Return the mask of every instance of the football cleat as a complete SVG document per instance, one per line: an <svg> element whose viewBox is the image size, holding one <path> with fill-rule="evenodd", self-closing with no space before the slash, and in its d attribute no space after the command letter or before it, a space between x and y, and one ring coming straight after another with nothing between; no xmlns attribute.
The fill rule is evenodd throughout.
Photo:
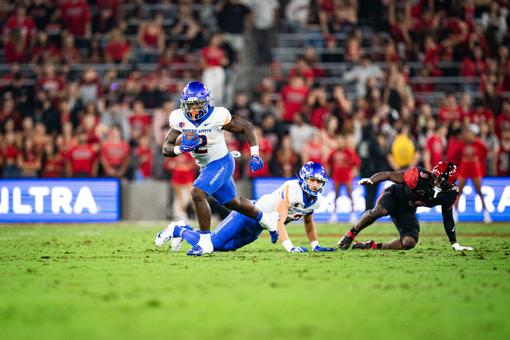
<svg viewBox="0 0 510 340"><path fill-rule="evenodd" d="M348 250L350 247L355 237L355 235L350 231L348 231L338 242L337 244L339 249L344 250Z"/></svg>
<svg viewBox="0 0 510 340"><path fill-rule="evenodd" d="M203 255L212 253L212 249L211 251L205 251L201 246L197 244L189 250L187 251L186 255L189 256L201 256Z"/></svg>
<svg viewBox="0 0 510 340"><path fill-rule="evenodd" d="M263 213L262 218L259 222L259 224L263 227L267 229L271 232L278 231L279 213L277 212L272 212L270 213Z"/></svg>
<svg viewBox="0 0 510 340"><path fill-rule="evenodd" d="M372 249L377 249L377 244L375 241L371 240L363 242L356 242L356 243L352 245L352 249L359 249L363 250Z"/></svg>
<svg viewBox="0 0 510 340"><path fill-rule="evenodd" d="M164 244L172 239L175 223L171 223L164 229L157 234L154 242L157 247L160 247L164 245Z"/></svg>
<svg viewBox="0 0 510 340"><path fill-rule="evenodd" d="M178 222L173 222L171 223L164 229L157 234L155 240L155 244L158 248L162 246L167 242L173 239L173 235L175 227L178 226L189 230L193 229L183 221L176 221ZM181 238L181 242L182 244L182 240Z"/></svg>

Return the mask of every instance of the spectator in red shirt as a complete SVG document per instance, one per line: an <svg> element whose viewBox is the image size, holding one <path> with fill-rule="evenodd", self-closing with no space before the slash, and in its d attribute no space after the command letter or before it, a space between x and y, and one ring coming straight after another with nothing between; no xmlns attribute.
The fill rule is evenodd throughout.
<svg viewBox="0 0 510 340"><path fill-rule="evenodd" d="M21 125L22 116L21 115L16 108L16 104L13 97L9 94L5 94L3 97L3 101L0 110L0 132L4 128L4 124L5 124L10 120L12 120L16 129L18 129Z"/></svg>
<svg viewBox="0 0 510 340"><path fill-rule="evenodd" d="M3 31L4 37L4 41L7 42L11 41L11 33L12 31L17 29L19 31L19 35L15 38L23 42L23 48L28 52L31 48L34 41L36 30L34 21L30 17L26 15L26 7L23 5L17 5L15 9L15 13L8 18ZM19 41L13 41L12 42L16 43Z"/></svg>
<svg viewBox="0 0 510 340"><path fill-rule="evenodd" d="M16 141L16 135L12 130L6 133L0 149L2 155L3 161L2 178L15 178L19 176L19 169L17 165L17 160L19 152L19 148Z"/></svg>
<svg viewBox="0 0 510 340"><path fill-rule="evenodd" d="M500 145L497 156L496 163L496 172L497 176L501 176L506 177L510 176L510 124L508 123L503 126L501 130Z"/></svg>
<svg viewBox="0 0 510 340"><path fill-rule="evenodd" d="M465 122L470 123L479 124L485 122L492 128L494 128L494 115L490 108L483 105L482 101L478 100L479 101L475 101L474 109L471 110L465 117Z"/></svg>
<svg viewBox="0 0 510 340"><path fill-rule="evenodd" d="M23 141L23 145L21 150L17 156L17 165L20 171L21 177L27 177L32 178L37 177L38 173L41 168L41 160L40 155L36 152L34 143L33 138L29 137L25 137Z"/></svg>
<svg viewBox="0 0 510 340"><path fill-rule="evenodd" d="M459 122L462 120L462 115L461 108L457 104L456 98L454 93L448 93L445 98L444 103L439 110L438 115L439 120L443 123L449 124L456 121Z"/></svg>
<svg viewBox="0 0 510 340"><path fill-rule="evenodd" d="M90 13L89 6L85 0L65 0L61 3L60 7L62 19L69 33L78 38L84 38L89 39L91 36L91 18Z"/></svg>
<svg viewBox="0 0 510 340"><path fill-rule="evenodd" d="M29 58L28 54L29 50L26 49L23 42L21 28L16 28L11 30L9 34L8 40L5 41L5 50L4 52L5 62L10 64L15 63L24 63L28 62L30 58Z"/></svg>
<svg viewBox="0 0 510 340"><path fill-rule="evenodd" d="M200 50L200 65L203 71L202 75L202 79L204 83L211 91L215 98L217 104L223 103L224 99L225 77L225 72L223 67L228 64L229 61L224 50L221 47L223 40L222 34L216 33L211 36L208 45Z"/></svg>
<svg viewBox="0 0 510 340"><path fill-rule="evenodd" d="M292 76L289 81L288 85L284 86L280 93L283 104L283 121L288 123L292 123L294 116L297 112L302 112L309 92L308 88L305 86L305 82L303 78L299 76Z"/></svg>
<svg viewBox="0 0 510 340"><path fill-rule="evenodd" d="M345 186L347 194L351 201L351 213L350 220L352 224L356 221L356 217L354 207L354 202L352 198L352 185L353 173L356 172L361 163L360 159L355 150L348 146L345 136L341 135L337 137L337 148L330 153L327 159L326 164L334 183L334 211L329 222L336 222L336 214L337 210L336 203L336 199L342 186Z"/></svg>
<svg viewBox="0 0 510 340"><path fill-rule="evenodd" d="M81 57L79 49L75 45L75 40L74 36L68 33L64 33L62 36L62 47L60 51L60 59L62 63L73 64L80 62Z"/></svg>
<svg viewBox="0 0 510 340"><path fill-rule="evenodd" d="M126 141L122 140L120 128L117 126L113 126L109 133L109 139L101 146L100 155L101 164L105 175L108 177L124 178L125 177L130 159L130 147Z"/></svg>
<svg viewBox="0 0 510 340"><path fill-rule="evenodd" d="M475 47L473 53L473 57L467 55L464 59L461 66L460 75L463 77L480 77L486 72L487 68L481 47ZM478 82L473 82L472 80L464 82L464 91L475 91L479 85Z"/></svg>
<svg viewBox="0 0 510 340"><path fill-rule="evenodd" d="M294 67L290 70L289 75L291 77L298 76L304 78L305 80L306 87L309 88L311 87L314 81L314 72L304 57L299 57L296 62L295 67Z"/></svg>
<svg viewBox="0 0 510 340"><path fill-rule="evenodd" d="M78 144L69 150L66 161L66 173L68 177L97 177L98 171L98 158L96 148L87 142L88 137L86 132L83 130L78 132Z"/></svg>
<svg viewBox="0 0 510 340"><path fill-rule="evenodd" d="M477 135L480 131L477 125L472 124L464 128L462 139L454 147L449 150L449 154L447 158L452 159L455 163L459 165L459 175L458 184L459 192L462 193L467 180L471 178L473 182L476 191L481 200L484 213L484 223L491 223L491 218L483 198L483 194L481 190L481 180L485 173L485 166L488 149L481 139L477 138Z"/></svg>
<svg viewBox="0 0 510 340"><path fill-rule="evenodd" d="M326 89L322 86L317 86L319 87L312 88L307 98L307 108L311 111L310 118L310 123L317 128L322 129L326 120L327 116L331 115L331 109L328 103Z"/></svg>
<svg viewBox="0 0 510 340"><path fill-rule="evenodd" d="M307 63L311 69L313 73L313 78L324 77L325 75L325 70L321 67L318 65L319 61L319 57L317 53L315 48L312 46L305 46L303 58Z"/></svg>
<svg viewBox="0 0 510 340"><path fill-rule="evenodd" d="M279 174L281 177L285 177L289 178L294 176L296 167L299 160L299 156L295 152L293 149L291 140L288 134L281 138L280 146L276 148L276 160L279 167Z"/></svg>
<svg viewBox="0 0 510 340"><path fill-rule="evenodd" d="M301 158L303 165L311 161L322 164L324 160L322 140L319 132L317 130L312 136L312 137L307 140L303 146L301 153Z"/></svg>
<svg viewBox="0 0 510 340"><path fill-rule="evenodd" d="M161 13L157 13L153 19L146 21L142 22L139 27L137 35L137 39L138 43L144 54L142 57L142 62L153 62L157 60L157 55L162 53L165 48L165 32L163 28L163 22L164 18Z"/></svg>
<svg viewBox="0 0 510 340"><path fill-rule="evenodd" d="M50 142L45 145L44 149L43 162L43 166L42 170L41 177L48 178L59 178L64 176L65 166L65 159L63 154L56 149L54 143Z"/></svg>
<svg viewBox="0 0 510 340"><path fill-rule="evenodd" d="M72 122L67 122L63 124L62 129L62 134L57 137L56 144L59 150L65 155L74 147L78 144L78 138L73 133L73 127L71 123Z"/></svg>
<svg viewBox="0 0 510 340"><path fill-rule="evenodd" d="M105 54L105 58L107 63L119 63L123 64L127 63L130 55L130 47L128 42L123 38L122 32L119 28L115 28L110 34L110 39L106 47Z"/></svg>
<svg viewBox="0 0 510 340"><path fill-rule="evenodd" d="M171 175L170 182L174 192L173 212L172 213L174 219L180 219L187 220L187 209L191 202L191 194L192 184L195 178L196 164L190 153L183 153L177 157L165 159L165 168Z"/></svg>
<svg viewBox="0 0 510 340"><path fill-rule="evenodd" d="M135 154L137 158L138 171L138 175L140 175L144 178L149 178L152 176L153 158L152 151L150 145L150 140L148 136L142 136L139 141L139 145L136 147Z"/></svg>
<svg viewBox="0 0 510 340"><path fill-rule="evenodd" d="M55 64L60 61L60 56L61 52L59 48L54 43L49 41L47 32L41 31L37 31L37 38L32 51L30 59L32 63L50 63Z"/></svg>
<svg viewBox="0 0 510 340"><path fill-rule="evenodd" d="M446 126L442 124L438 124L435 129L434 133L429 136L426 141L424 153L424 164L426 169L430 171L438 162L443 160L444 158L446 146L446 138L447 130Z"/></svg>
<svg viewBox="0 0 510 340"><path fill-rule="evenodd" d="M63 96L65 89L65 82L64 78L60 76L56 73L54 64L48 63L43 66L43 72L38 79L37 84L37 89L41 89L47 92L51 99L60 98Z"/></svg>
<svg viewBox="0 0 510 340"><path fill-rule="evenodd" d="M500 136L501 132L501 128L507 124L510 124L510 100L506 99L503 103L501 113L496 119L495 129L498 136Z"/></svg>
<svg viewBox="0 0 510 340"><path fill-rule="evenodd" d="M143 135L147 134L149 131L151 126L152 118L149 114L146 113L143 103L139 100L134 102L132 115L129 117L129 121L131 130L131 134L133 139L137 139Z"/></svg>

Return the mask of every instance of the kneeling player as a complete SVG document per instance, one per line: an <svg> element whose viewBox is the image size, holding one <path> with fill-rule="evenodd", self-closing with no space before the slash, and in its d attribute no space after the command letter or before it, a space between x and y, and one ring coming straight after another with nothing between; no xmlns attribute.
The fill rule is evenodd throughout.
<svg viewBox="0 0 510 340"><path fill-rule="evenodd" d="M265 213L275 212L279 213L278 233L271 233L271 240L274 244L279 237L284 248L289 252L306 252L307 248L294 246L288 236L285 225L290 222L298 220L303 216L307 235L310 242L312 251L334 251L336 248L326 248L319 245L312 214L319 207L321 199L321 192L327 180L326 172L320 164L310 161L301 168L298 175L299 179L286 181L283 185L273 192L260 197L255 205ZM255 241L263 230L258 222L237 212L233 211L217 227L212 234L211 238L215 251L232 251L240 248ZM156 236L155 242L156 246L161 246L166 242L172 239L172 250L178 250L183 240L194 246L199 240L200 235L198 231L194 231L189 225L179 222L174 222Z"/></svg>
<svg viewBox="0 0 510 340"><path fill-rule="evenodd" d="M348 249L355 238L360 232L382 216L390 215L400 234L400 238L386 243L377 243L371 240L366 242L353 244L352 249L390 249L397 250L413 248L418 243L420 229L416 214L417 206L433 207L441 204L444 228L453 250L473 250L473 248L459 245L456 239L455 224L452 212L452 208L457 199L459 192L455 182L458 176L457 168L453 163L440 161L433 169L431 173L421 168L412 168L404 172L379 172L369 178L364 178L358 182L362 185L372 185L387 180L396 183L385 189L374 208L366 211L358 223L339 240L338 245L340 249L344 250Z"/></svg>

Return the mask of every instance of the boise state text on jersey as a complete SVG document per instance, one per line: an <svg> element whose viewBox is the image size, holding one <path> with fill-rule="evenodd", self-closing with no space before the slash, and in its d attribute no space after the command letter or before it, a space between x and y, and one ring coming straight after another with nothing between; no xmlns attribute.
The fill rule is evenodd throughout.
<svg viewBox="0 0 510 340"><path fill-rule="evenodd" d="M210 111L199 123L189 120L185 115L182 109L177 109L171 112L169 118L170 127L183 133L198 134L201 141L199 148L191 153L198 166L203 167L211 162L225 157L228 152L228 148L224 136L223 126L227 124L231 121L231 114L225 107L210 107Z"/></svg>

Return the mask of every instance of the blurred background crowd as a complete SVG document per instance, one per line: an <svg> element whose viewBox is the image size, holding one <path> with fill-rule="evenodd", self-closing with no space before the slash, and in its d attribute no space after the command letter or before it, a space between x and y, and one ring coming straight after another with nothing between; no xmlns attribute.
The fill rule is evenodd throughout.
<svg viewBox="0 0 510 340"><path fill-rule="evenodd" d="M247 169L248 146L240 137L226 134L230 150L240 150L235 178L251 178L255 176L292 176L301 164L310 160L323 162L337 185L348 183L356 173L366 177L378 170L407 168L418 164L430 169L437 161L447 158L458 162L476 159L482 166L484 176L510 176L510 78L508 1L444 0L289 0L169 1L101 0L27 0L18 2L0 1L0 25L3 37L0 52L0 177L79 177L102 176L141 180L148 178L171 179L175 185L189 186L196 170L192 157L163 158L160 150L168 124L168 113L178 107L180 92L187 81L202 79L211 90L217 106L225 106L234 113L256 124L261 154L267 164L262 171L254 174Z"/></svg>

